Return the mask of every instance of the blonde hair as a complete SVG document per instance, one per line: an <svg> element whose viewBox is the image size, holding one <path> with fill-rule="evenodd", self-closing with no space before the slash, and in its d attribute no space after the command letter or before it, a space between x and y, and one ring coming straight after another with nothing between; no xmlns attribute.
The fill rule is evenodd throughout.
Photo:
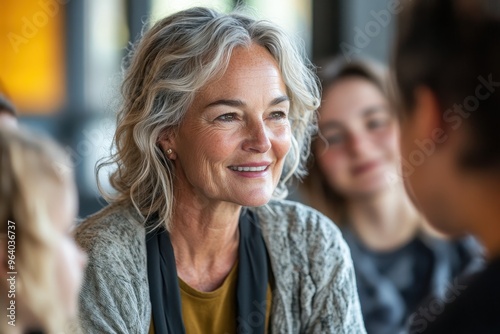
<svg viewBox="0 0 500 334"><path fill-rule="evenodd" d="M97 167L97 171L107 165L117 165L117 169L110 175L110 183L118 193L114 195L108 194L100 187L101 193L110 202L134 205L137 211L145 216L158 212L159 222L169 228L174 204L173 191L174 166L165 156L158 144L158 138L166 131L175 131L181 123L198 90L211 81L223 74L228 65L231 54L235 48L255 43L266 48L277 61L291 101L290 114L292 133L292 147L287 157L280 182L273 196L282 198L287 195L287 181L294 175L299 177L305 175L305 163L309 154L311 134L316 130L315 113L320 103L318 81L303 53L286 33L271 22L255 20L240 12L222 14L210 9L198 7L176 13L157 22L150 30L146 32L127 58L128 65L122 87L123 103L117 117L117 128L114 138L116 153Z"/></svg>
<svg viewBox="0 0 500 334"><path fill-rule="evenodd" d="M15 245L11 242L11 249L15 251L15 263L16 279L16 296L22 296L24 302L35 317L39 320L45 331L52 332L61 331L65 323L65 311L57 298L58 288L55 278L56 266L56 256L53 246L54 225L49 214L50 206L56 204L50 192L59 191L66 185L71 174L70 162L62 150L49 139L20 130L12 131L3 128L0 132L0 224L2 239L5 239L5 248L10 240L7 234L9 224L15 227L11 236L15 236ZM0 328L8 322L4 316Z"/></svg>

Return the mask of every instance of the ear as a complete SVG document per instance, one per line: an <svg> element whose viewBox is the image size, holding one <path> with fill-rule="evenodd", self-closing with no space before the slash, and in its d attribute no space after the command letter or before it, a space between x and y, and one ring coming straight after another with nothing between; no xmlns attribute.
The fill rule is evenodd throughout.
<svg viewBox="0 0 500 334"><path fill-rule="evenodd" d="M176 156L175 134L173 130L167 128L162 130L158 138L157 142L162 150L166 157L171 160L175 160ZM167 153L169 152L170 149L172 153Z"/></svg>
<svg viewBox="0 0 500 334"><path fill-rule="evenodd" d="M443 152L442 148L444 144L448 145L448 135L449 129L444 123L440 104L434 92L427 87L418 87L414 92L414 104L409 116L403 119L400 130L402 159L409 162L411 168L406 168L408 173L413 174L414 166L420 166L425 163L428 163L431 156L436 157L435 152Z"/></svg>
<svg viewBox="0 0 500 334"><path fill-rule="evenodd" d="M413 112L413 116L411 118L412 126L414 130L415 139L421 139L419 140L430 139L439 142L439 140L436 136L444 134L445 129L442 117L441 106L434 92L429 87L419 87L414 91L415 105Z"/></svg>

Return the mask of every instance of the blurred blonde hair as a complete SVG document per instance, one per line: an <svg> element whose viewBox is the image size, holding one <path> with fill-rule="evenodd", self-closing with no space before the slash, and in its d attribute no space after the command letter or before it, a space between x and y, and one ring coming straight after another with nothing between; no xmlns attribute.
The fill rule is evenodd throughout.
<svg viewBox="0 0 500 334"><path fill-rule="evenodd" d="M43 326L43 330L51 333L61 331L65 323L65 311L58 298L58 287L55 279L56 271L56 254L54 248L54 226L49 213L50 207L56 205L54 195L58 192L63 192L72 174L71 163L65 154L54 142L42 136L29 133L19 129L13 132L3 128L0 132L0 234L7 249L7 233L9 220L15 223L15 262L16 282L16 299L21 296L24 303L29 310ZM0 328L5 330L8 318L3 316ZM17 311L19 302L16 300Z"/></svg>
<svg viewBox="0 0 500 334"><path fill-rule="evenodd" d="M283 173L273 197L284 198L287 194L287 182L294 175L298 177L305 175L305 163L309 154L311 135L316 129L315 115L320 99L317 78L303 52L287 34L273 23L266 21L259 21L239 12L224 14L205 8L197 7L176 13L161 20L145 33L128 57L128 65L122 87L123 103L117 118L117 128L114 138L116 153L104 162L98 165L97 170L109 165L116 165L118 169L110 175L110 183L118 193L114 195L106 193L100 186L102 195L110 202L133 205L138 212L146 216L158 212L159 223L169 229L174 205L173 190L174 166L157 144L161 134L178 129L197 92L208 83L221 76L227 67L233 50L238 47L245 47L254 43L266 48L277 62L290 98L290 120L292 132L292 147L286 158Z"/></svg>

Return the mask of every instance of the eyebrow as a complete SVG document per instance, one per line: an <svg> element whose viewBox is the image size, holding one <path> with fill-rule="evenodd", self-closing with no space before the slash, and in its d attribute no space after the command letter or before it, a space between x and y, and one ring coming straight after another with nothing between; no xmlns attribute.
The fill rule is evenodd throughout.
<svg viewBox="0 0 500 334"><path fill-rule="evenodd" d="M362 117L365 118L376 113L384 111L388 109L386 107L382 105L377 105L379 106L375 106L367 108L361 113ZM342 123L334 120L323 123L320 123L319 126L322 130L329 129L333 129L342 127Z"/></svg>
<svg viewBox="0 0 500 334"><path fill-rule="evenodd" d="M375 113L384 111L388 111L388 109L386 106L382 105L375 105L377 106L370 107L366 109L362 112L362 114L364 117L369 116Z"/></svg>
<svg viewBox="0 0 500 334"><path fill-rule="evenodd" d="M290 100L289 96L283 95L278 97L274 99L273 99L269 105L270 106L274 106L279 104L283 102L289 102Z"/></svg>
<svg viewBox="0 0 500 334"><path fill-rule="evenodd" d="M341 128L342 126L343 125L339 122L335 121L330 121L323 123L319 124L319 127L321 131L323 131L327 129L332 129Z"/></svg>
<svg viewBox="0 0 500 334"><path fill-rule="evenodd" d="M208 108L221 105L233 107L241 107L246 105L246 103L241 100L237 99L221 99L215 101L208 104L205 108ZM273 99L269 104L269 106L274 106L286 101L290 101L289 97L285 95L283 95Z"/></svg>

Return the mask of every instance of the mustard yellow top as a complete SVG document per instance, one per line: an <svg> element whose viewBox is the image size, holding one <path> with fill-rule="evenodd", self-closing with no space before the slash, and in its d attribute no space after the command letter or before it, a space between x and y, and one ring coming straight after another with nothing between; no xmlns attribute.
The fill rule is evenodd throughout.
<svg viewBox="0 0 500 334"><path fill-rule="evenodd" d="M179 278L179 284L182 308L182 313L186 334L205 333L230 334L237 333L236 322L237 313L236 308L236 293L238 273L238 265L236 263L220 288L210 292L201 292L191 287ZM269 321L271 306L272 294L270 284L268 283L266 302L266 312L265 316L266 326L266 330L269 326ZM264 315L256 315L255 319L249 319L246 324L251 326L251 322L256 322L264 320ZM155 334L153 320L152 319L148 334Z"/></svg>

